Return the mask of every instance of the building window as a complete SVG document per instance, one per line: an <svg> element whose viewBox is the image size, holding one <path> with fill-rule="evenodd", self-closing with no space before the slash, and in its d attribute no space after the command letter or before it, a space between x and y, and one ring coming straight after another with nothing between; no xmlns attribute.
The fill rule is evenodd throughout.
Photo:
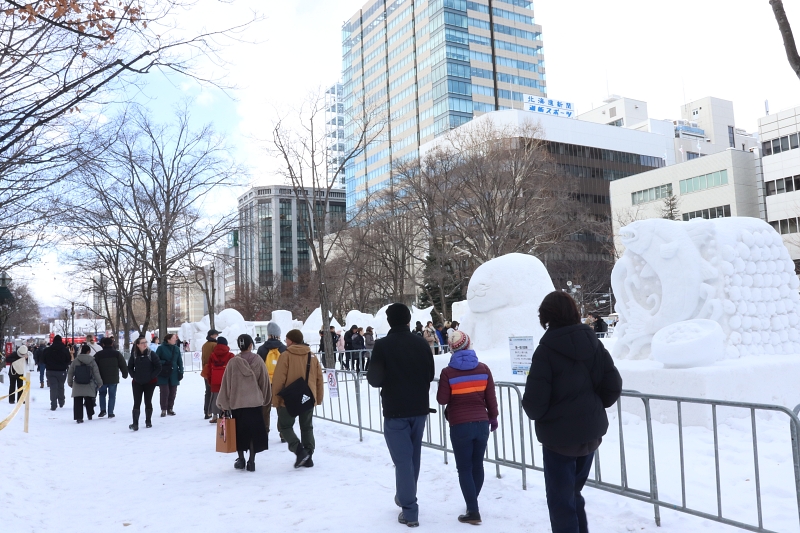
<svg viewBox="0 0 800 533"><path fill-rule="evenodd" d="M636 205L649 202L655 201L672 195L672 183L656 187L631 193L632 205Z"/></svg>
<svg viewBox="0 0 800 533"><path fill-rule="evenodd" d="M612 118L616 117L616 107L613 107L609 109L609 117Z"/></svg>
<svg viewBox="0 0 800 533"><path fill-rule="evenodd" d="M690 160L697 159L701 157L701 154L694 152L687 151L687 161Z"/></svg>
<svg viewBox="0 0 800 533"><path fill-rule="evenodd" d="M798 136L798 134L793 134L789 136L790 145L790 149L795 149L799 147L800 147Z"/></svg>
<svg viewBox="0 0 800 533"><path fill-rule="evenodd" d="M617 120L608 124L608 125L618 127L623 127L624 125L624 118L621 118Z"/></svg>
<svg viewBox="0 0 800 533"><path fill-rule="evenodd" d="M765 191L767 196L791 192L800 191L800 175L792 177L789 177L771 181L765 183Z"/></svg>
<svg viewBox="0 0 800 533"><path fill-rule="evenodd" d="M762 142L762 148L763 156L768 156L796 149L800 147L800 134L796 133L794 134Z"/></svg>
<svg viewBox="0 0 800 533"><path fill-rule="evenodd" d="M735 131L733 126L728 126L728 130L729 142L730 147L735 148Z"/></svg>
<svg viewBox="0 0 800 533"><path fill-rule="evenodd" d="M680 181L680 194L687 194L703 190L714 187L726 185L728 184L727 170L723 170L683 180Z"/></svg>
<svg viewBox="0 0 800 533"><path fill-rule="evenodd" d="M695 218L699 218L710 219L731 217L731 212L730 205L725 205L682 214L683 221L688 221Z"/></svg>

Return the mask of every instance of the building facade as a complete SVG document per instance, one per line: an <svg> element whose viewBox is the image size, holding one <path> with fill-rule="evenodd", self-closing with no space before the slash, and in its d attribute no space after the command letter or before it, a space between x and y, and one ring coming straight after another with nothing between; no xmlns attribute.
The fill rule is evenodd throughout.
<svg viewBox="0 0 800 533"><path fill-rule="evenodd" d="M342 95L345 118L345 150L355 147L367 121L374 126L367 136L370 142L359 156L347 161L345 175L348 213L369 193L385 188L391 178L393 165L408 158L416 158L420 145L484 112L522 107L523 94L546 96L545 70L540 26L535 23L531 1L525 0L371 0L343 25Z"/></svg>
<svg viewBox="0 0 800 533"><path fill-rule="evenodd" d="M326 89L325 98L326 109L325 114L326 124L325 129L327 146L326 147L328 184L337 179L335 186L344 186L345 175L341 165L345 161L344 106L342 100L343 88L341 83L337 83Z"/></svg>
<svg viewBox="0 0 800 533"><path fill-rule="evenodd" d="M238 198L239 219L238 242L238 279L240 283L269 286L282 282L298 281L299 275L312 269L312 258L304 227L310 230L312 221L307 201L299 201L290 186L268 186L254 187ZM328 213L330 218L343 220L345 216L345 193L343 189L332 188L327 199L325 190L314 190L307 188L304 192L309 199L313 198L318 212L324 209L324 203L328 202Z"/></svg>

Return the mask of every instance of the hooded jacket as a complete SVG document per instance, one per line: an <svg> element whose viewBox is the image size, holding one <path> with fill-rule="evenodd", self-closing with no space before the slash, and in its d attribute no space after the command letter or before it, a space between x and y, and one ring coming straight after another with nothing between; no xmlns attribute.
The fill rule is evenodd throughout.
<svg viewBox="0 0 800 533"><path fill-rule="evenodd" d="M155 353L151 352L147 347L144 352L140 352L137 347L134 346L133 352L128 361L128 370L129 374L136 383L142 385L151 384L155 385L157 377L161 369L161 362Z"/></svg>
<svg viewBox="0 0 800 533"><path fill-rule="evenodd" d="M160 359L162 367L171 363L171 373L167 376L163 376L159 375L157 379L157 383L160 387L162 385L177 386L183 378L184 371L183 362L181 355L179 346L177 344L171 345L166 339L157 349L156 354Z"/></svg>
<svg viewBox="0 0 800 533"><path fill-rule="evenodd" d="M261 357L262 361L266 362L266 357L270 350L274 349L278 349L279 353L283 353L287 349L284 343L277 339L268 339L257 349L257 354Z"/></svg>
<svg viewBox="0 0 800 533"><path fill-rule="evenodd" d="M451 426L464 423L496 420L498 416L498 408L494 383L491 372L487 365L480 363L476 354L473 350L459 350L451 355L450 364L441 371L437 394L437 400L440 405L447 405L445 416Z"/></svg>
<svg viewBox="0 0 800 533"><path fill-rule="evenodd" d="M217 407L223 411L266 406L270 404L272 392L266 367L257 355L251 352L244 352L228 360L217 399Z"/></svg>
<svg viewBox="0 0 800 533"><path fill-rule="evenodd" d="M68 370L72 359L69 351L62 341L58 340L54 340L50 347L46 348L42 356L47 370L50 371L64 371Z"/></svg>
<svg viewBox="0 0 800 533"><path fill-rule="evenodd" d="M221 367L223 372L224 372L228 363L234 356L230 351L229 346L224 344L215 343L207 365L204 369L204 373L209 381L210 387L212 393L218 393L220 389L221 383L214 383L212 376L214 368L218 369Z"/></svg>
<svg viewBox="0 0 800 533"><path fill-rule="evenodd" d="M273 392L273 405L278 408L285 405L283 399L279 394L281 390L295 381L299 378L305 379L308 360L308 356L311 352L308 345L293 344L284 351L278 360L272 380ZM312 353L308 377L308 386L314 394L316 406L322 403L324 391L323 386L322 374L319 362Z"/></svg>
<svg viewBox="0 0 800 533"><path fill-rule="evenodd" d="M72 388L71 397L95 397L97 390L103 383L98 366L94 358L91 354L79 354L72 362L68 370L67 381L68 385ZM92 375L92 381L87 384L81 384L74 381L74 374L75 368L80 365L85 365L90 367Z"/></svg>
<svg viewBox="0 0 800 533"><path fill-rule="evenodd" d="M535 421L535 429L538 440L545 446L552 449L565 449L579 446L599 439L607 432L608 422L605 410L618 401L622 388L622 379L610 355L589 326L578 324L557 328L548 328L533 355L532 364L526 383L522 404L527 415Z"/></svg>
<svg viewBox="0 0 800 533"><path fill-rule="evenodd" d="M104 385L119 384L119 375L121 371L123 378L128 378L128 368L122 355L119 351L109 347L101 349L94 357L96 362Z"/></svg>

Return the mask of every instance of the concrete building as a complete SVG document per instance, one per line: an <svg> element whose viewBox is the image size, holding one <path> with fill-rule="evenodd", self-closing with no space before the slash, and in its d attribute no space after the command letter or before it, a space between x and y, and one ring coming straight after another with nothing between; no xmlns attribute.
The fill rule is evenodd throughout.
<svg viewBox="0 0 800 533"><path fill-rule="evenodd" d="M345 120L345 149L354 147L365 117L375 113L378 125L383 120L387 123L358 158L347 161L345 176L348 212L352 210L367 194L388 186L394 163L417 156L420 145L482 113L522 106L523 95L546 96L544 59L542 53L541 27L535 23L531 2L526 0L371 0L343 25L342 85Z"/></svg>
<svg viewBox="0 0 800 533"><path fill-rule="evenodd" d="M341 83L337 83L328 88L325 94L326 111L325 112L326 124L325 128L327 145L326 150L328 183L336 179L340 180L335 186L344 186L345 180L345 173L339 168L345 159L345 133L344 124L345 120L344 105L342 100L343 88Z"/></svg>
<svg viewBox="0 0 800 533"><path fill-rule="evenodd" d="M255 186L238 198L239 219L238 242L238 279L240 283L266 286L278 283L298 281L299 275L312 269L310 250L302 224L310 228L311 216L306 201L299 202L291 186ZM332 219L345 219L345 193L343 189L331 189L329 198L325 197L326 191L306 188L304 193L311 199L316 192L316 206L329 202L328 214Z"/></svg>
<svg viewBox="0 0 800 533"><path fill-rule="evenodd" d="M763 192L766 209L766 219L775 229L781 233L793 260L800 261L800 228L797 221L800 216L800 148L800 106L764 117L759 120L759 136L761 143L763 180L764 184Z"/></svg>
<svg viewBox="0 0 800 533"><path fill-rule="evenodd" d="M635 129L648 119L647 103L643 101L612 95L603 101L603 105L582 114L578 115L578 119L584 121L600 123L612 126Z"/></svg>

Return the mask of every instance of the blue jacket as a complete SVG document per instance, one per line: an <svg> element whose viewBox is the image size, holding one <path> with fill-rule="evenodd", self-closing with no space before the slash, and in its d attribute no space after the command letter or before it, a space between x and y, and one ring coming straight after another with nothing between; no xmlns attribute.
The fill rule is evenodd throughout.
<svg viewBox="0 0 800 533"><path fill-rule="evenodd" d="M182 358L180 353L180 349L178 345L171 345L165 340L157 349L156 354L163 366L171 365L172 370L168 377L158 376L157 385L164 385L177 386L183 378L184 370Z"/></svg>
<svg viewBox="0 0 800 533"><path fill-rule="evenodd" d="M444 345L446 344L445 340L442 333L439 329L435 329L436 335L437 335L439 344L443 346Z"/></svg>

